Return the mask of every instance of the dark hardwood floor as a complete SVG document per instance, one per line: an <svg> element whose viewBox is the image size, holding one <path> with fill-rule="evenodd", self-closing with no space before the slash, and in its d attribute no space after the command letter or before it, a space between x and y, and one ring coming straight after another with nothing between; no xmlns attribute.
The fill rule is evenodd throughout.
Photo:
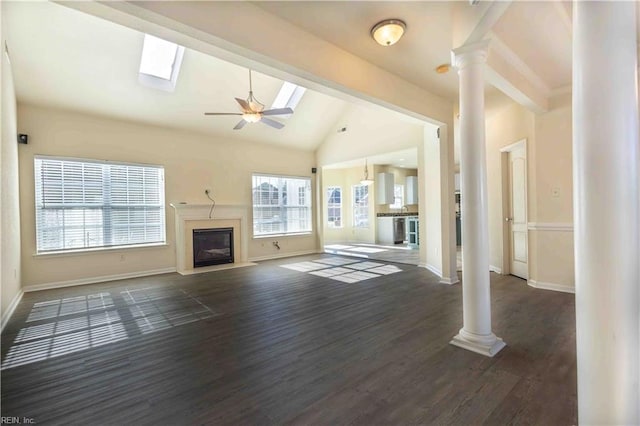
<svg viewBox="0 0 640 426"><path fill-rule="evenodd" d="M1 415L27 417L38 423L69 424L385 424L533 424L577 424L574 295L529 288L524 281L511 276L491 275L494 331L509 345L492 359L453 346L448 343L462 325L461 285L443 286L428 270L408 265L394 265L403 271L350 283L282 267L291 263L342 258L330 255L317 255L263 262L257 266L189 276L173 274L26 294L2 335Z"/></svg>

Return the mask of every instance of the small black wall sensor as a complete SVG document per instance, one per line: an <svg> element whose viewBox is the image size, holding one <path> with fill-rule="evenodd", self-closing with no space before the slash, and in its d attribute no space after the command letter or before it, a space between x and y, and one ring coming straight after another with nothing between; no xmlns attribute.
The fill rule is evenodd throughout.
<svg viewBox="0 0 640 426"><path fill-rule="evenodd" d="M317 171L317 168L316 167L312 167L311 171L314 175Z"/></svg>
<svg viewBox="0 0 640 426"><path fill-rule="evenodd" d="M18 143L24 144L28 144L28 135L26 134L18 134Z"/></svg>

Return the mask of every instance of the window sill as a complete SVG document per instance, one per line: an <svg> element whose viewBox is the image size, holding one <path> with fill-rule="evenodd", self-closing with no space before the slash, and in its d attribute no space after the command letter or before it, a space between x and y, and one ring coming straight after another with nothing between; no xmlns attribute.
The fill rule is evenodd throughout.
<svg viewBox="0 0 640 426"><path fill-rule="evenodd" d="M125 246L102 247L93 249L73 250L60 251L40 253L33 253L33 258L62 257L95 254L122 251L138 250L142 249L168 247L170 243L154 243L152 244L144 244Z"/></svg>
<svg viewBox="0 0 640 426"><path fill-rule="evenodd" d="M305 236L309 236L313 235L313 232L302 232L298 233L290 233L274 234L253 236L253 239L258 239L277 238L294 237Z"/></svg>

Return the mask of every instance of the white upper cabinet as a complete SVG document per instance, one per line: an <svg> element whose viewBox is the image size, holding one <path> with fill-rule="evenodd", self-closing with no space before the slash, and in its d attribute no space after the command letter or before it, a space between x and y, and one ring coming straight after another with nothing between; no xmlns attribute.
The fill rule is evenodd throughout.
<svg viewBox="0 0 640 426"><path fill-rule="evenodd" d="M409 205L413 205L418 204L419 200L418 195L418 180L417 176L406 176L406 200L405 204Z"/></svg>
<svg viewBox="0 0 640 426"><path fill-rule="evenodd" d="M377 175L376 188L377 186L376 199L376 204L394 204L394 175L391 173L378 173Z"/></svg>

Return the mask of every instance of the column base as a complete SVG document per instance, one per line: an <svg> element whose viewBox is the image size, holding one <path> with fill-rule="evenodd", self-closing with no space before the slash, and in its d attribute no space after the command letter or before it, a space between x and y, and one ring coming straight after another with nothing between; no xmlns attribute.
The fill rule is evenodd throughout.
<svg viewBox="0 0 640 426"><path fill-rule="evenodd" d="M497 337L492 333L489 335L478 335L468 332L463 329L461 329L458 335L454 336L450 343L451 344L485 356L492 357L505 347L506 345L502 339Z"/></svg>

